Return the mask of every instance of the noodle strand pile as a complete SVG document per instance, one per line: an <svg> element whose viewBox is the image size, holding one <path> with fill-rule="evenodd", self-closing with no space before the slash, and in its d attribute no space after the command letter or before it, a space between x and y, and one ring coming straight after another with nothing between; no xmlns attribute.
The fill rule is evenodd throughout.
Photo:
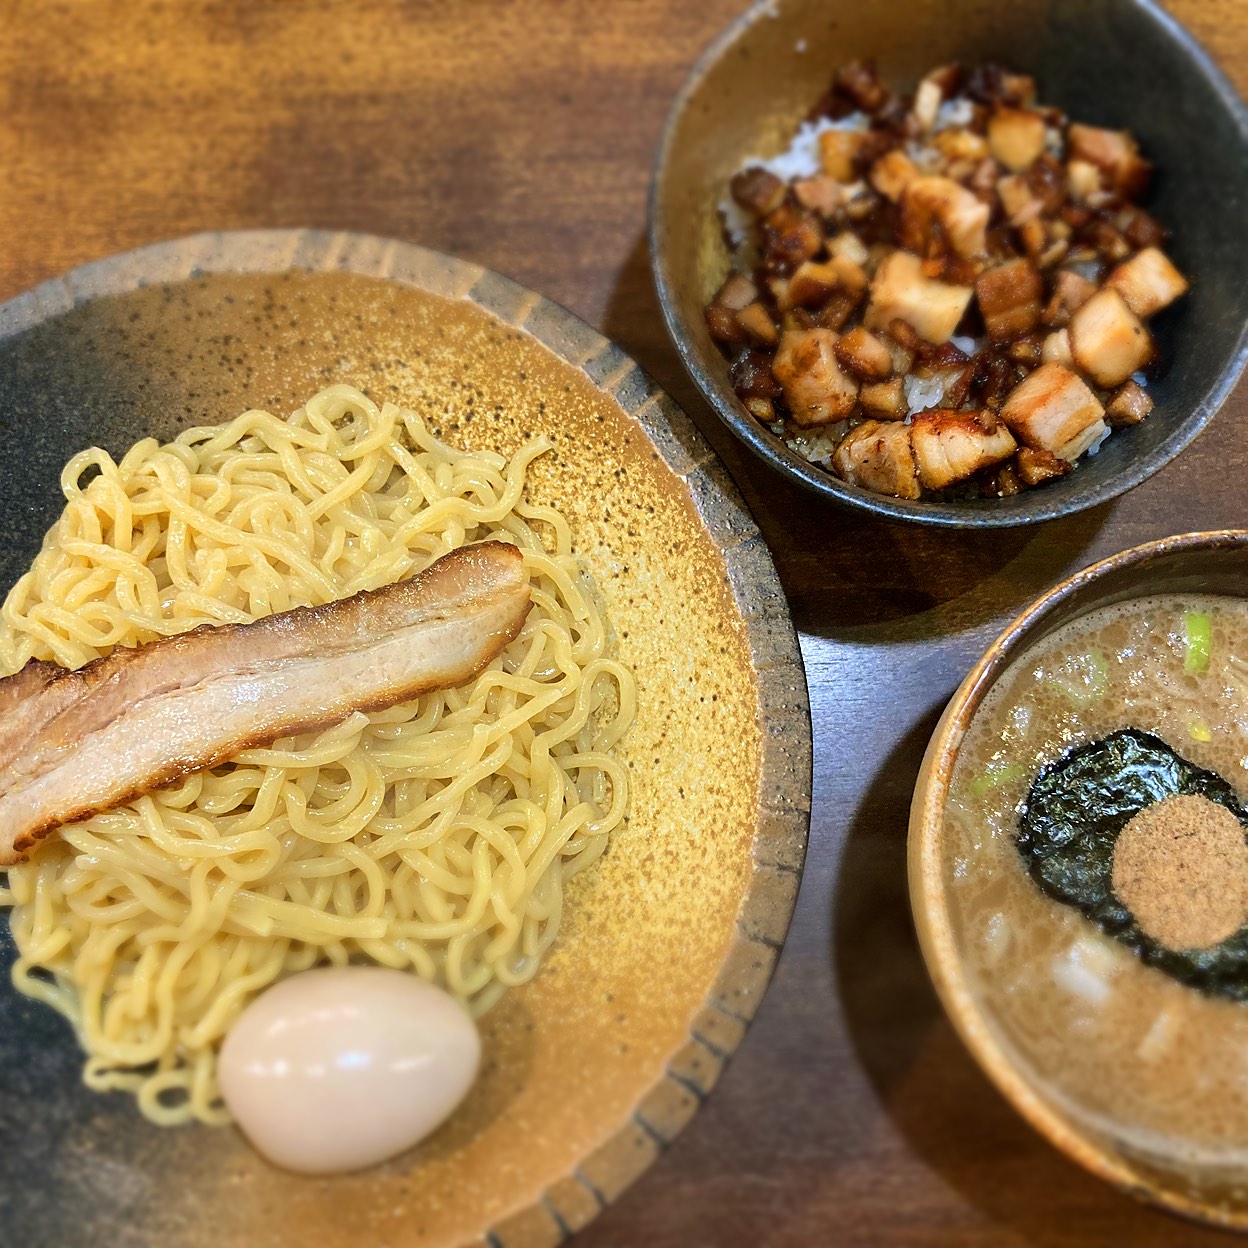
<svg viewBox="0 0 1248 1248"><path fill-rule="evenodd" d="M627 768L612 751L634 716L634 681L615 659L590 585L578 570L565 517L524 499L525 470L549 443L533 438L513 456L455 450L436 439L418 415L338 385L318 394L288 420L251 410L225 426L191 429L168 445L139 441L118 464L97 447L74 456L61 475L66 509L0 612L0 669L12 673L33 657L76 668L120 645L133 646L206 623L243 622L303 604L319 604L403 579L460 545L489 538L512 542L523 551L534 604L521 635L473 683L241 754L228 764L61 831L10 872L1 894L19 953L13 982L70 1019L87 1053L85 1081L96 1089L128 1089L148 1117L160 1123L229 1121L216 1087L216 1054L223 1035L248 999L277 979L320 963L367 961L408 970L445 986L479 1016L506 990L531 978L558 932L565 881L600 856L627 809Z"/></svg>

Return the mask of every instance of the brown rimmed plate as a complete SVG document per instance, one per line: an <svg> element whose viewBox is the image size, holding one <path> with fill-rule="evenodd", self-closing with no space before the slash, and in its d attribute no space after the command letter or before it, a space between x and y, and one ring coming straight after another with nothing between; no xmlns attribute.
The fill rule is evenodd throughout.
<svg viewBox="0 0 1248 1248"><path fill-rule="evenodd" d="M530 494L570 515L577 551L598 585L621 658L638 675L639 718L623 744L634 777L630 818L601 862L571 883L560 939L533 983L509 994L483 1021L483 1074L454 1118L420 1147L374 1170L326 1179L299 1178L267 1166L233 1129L157 1128L142 1118L129 1097L93 1094L80 1083L81 1054L67 1025L49 1010L0 987L0 1240L25 1245L186 1248L226 1244L531 1248L558 1243L613 1199L657 1157L711 1089L757 1008L788 928L804 857L810 805L810 723L804 675L786 604L766 547L730 479L683 413L618 349L563 309L495 274L434 252L381 238L304 230L200 235L91 264L0 306L0 577L7 592L60 510L58 471L71 453L94 442L117 454L136 439L226 420L252 406L287 413L326 384L343 381L425 412L449 442L510 452L531 432L547 431L556 448L531 468ZM2 966L15 955L0 919Z"/></svg>

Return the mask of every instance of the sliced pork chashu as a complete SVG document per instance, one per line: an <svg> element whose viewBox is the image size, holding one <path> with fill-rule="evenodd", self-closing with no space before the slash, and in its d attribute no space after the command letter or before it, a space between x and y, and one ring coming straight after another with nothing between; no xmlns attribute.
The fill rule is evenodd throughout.
<svg viewBox="0 0 1248 1248"><path fill-rule="evenodd" d="M326 727L357 710L378 710L432 690L460 684L477 674L519 633L529 609L530 591L520 550L502 542L488 542L455 550L407 581L327 604L275 614L247 625L206 626L136 648L123 648L74 672L37 660L0 683L0 865L11 864L52 828L90 816L284 735Z"/></svg>

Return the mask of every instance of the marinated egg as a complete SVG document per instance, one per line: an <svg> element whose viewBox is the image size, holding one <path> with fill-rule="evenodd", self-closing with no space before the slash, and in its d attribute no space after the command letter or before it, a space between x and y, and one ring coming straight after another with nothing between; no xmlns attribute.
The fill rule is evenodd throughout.
<svg viewBox="0 0 1248 1248"><path fill-rule="evenodd" d="M278 982L245 1008L224 1040L219 1061L219 1081L225 1103L250 1142L269 1160L287 1169L309 1173L348 1171L376 1164L412 1146L442 1123L462 1100L476 1075L481 1044L473 1019L451 995L411 974L379 966L312 969Z"/></svg>

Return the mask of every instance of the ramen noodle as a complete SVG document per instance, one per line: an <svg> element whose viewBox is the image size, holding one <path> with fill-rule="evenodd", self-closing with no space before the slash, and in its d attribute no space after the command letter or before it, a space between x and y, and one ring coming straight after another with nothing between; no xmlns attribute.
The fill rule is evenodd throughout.
<svg viewBox="0 0 1248 1248"><path fill-rule="evenodd" d="M573 556L569 524L557 510L525 500L525 470L549 445L534 437L509 458L491 451L461 452L437 440L419 415L339 385L319 393L287 420L252 410L226 425L188 430L170 444L141 440L118 462L96 447L74 456L61 475L67 505L30 569L9 592L0 621L0 669L13 673L34 657L76 668L103 654L205 624L244 622L304 604L320 604L401 580L465 543L495 538L522 550L534 602L521 634L473 681L385 711L353 714L332 728L243 751L230 762L60 831L12 869L1 895L19 954L12 976L18 989L66 1015L85 1049L88 1086L133 1092L144 1115L161 1124L229 1121L216 1087L216 1057L221 1040L244 1005L271 982L317 964L365 961L405 969L446 987L477 1016L535 973L558 932L565 881L597 860L627 811L627 768L614 750L633 718L634 680L618 661L591 583Z"/></svg>

